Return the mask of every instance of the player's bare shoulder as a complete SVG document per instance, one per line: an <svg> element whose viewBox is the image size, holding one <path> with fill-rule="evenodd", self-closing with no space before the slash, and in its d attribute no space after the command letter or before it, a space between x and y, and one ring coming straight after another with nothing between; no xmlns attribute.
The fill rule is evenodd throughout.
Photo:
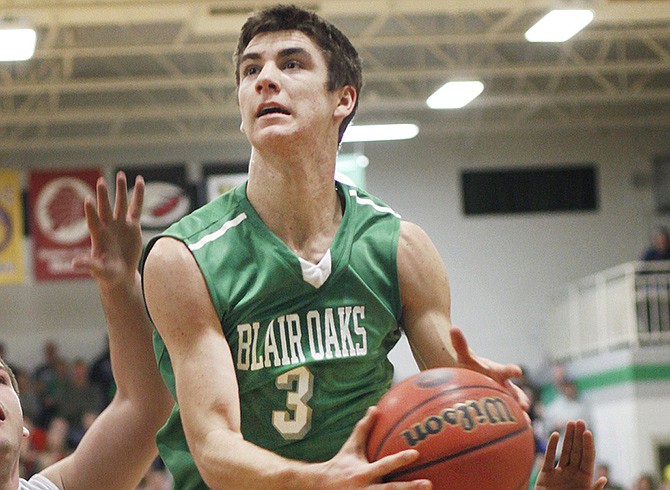
<svg viewBox="0 0 670 490"><path fill-rule="evenodd" d="M400 227L400 235L398 245L397 258L398 276L406 320L412 309L424 309L430 304L439 304L442 309L448 310L449 282L446 270L441 257L429 236L419 225L406 221L402 221Z"/></svg>
<svg viewBox="0 0 670 490"><path fill-rule="evenodd" d="M400 225L400 231L398 245L398 263L399 271L402 275L402 268L409 268L408 272L418 267L430 265L423 262L439 259L437 252L433 243L427 233L418 224L403 220Z"/></svg>

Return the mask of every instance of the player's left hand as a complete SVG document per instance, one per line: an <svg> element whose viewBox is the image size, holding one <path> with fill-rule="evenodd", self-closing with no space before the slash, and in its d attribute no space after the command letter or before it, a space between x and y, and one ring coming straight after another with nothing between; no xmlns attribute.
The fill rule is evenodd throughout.
<svg viewBox="0 0 670 490"><path fill-rule="evenodd" d="M587 428L582 420L567 422L561 454L557 464L554 464L559 436L558 432L552 433L548 442L543 465L536 481L535 490L602 490L607 482L607 478L602 476L593 484L593 478L595 459L595 448L592 434Z"/></svg>
<svg viewBox="0 0 670 490"><path fill-rule="evenodd" d="M88 227L91 237L91 252L73 259L74 270L89 273L103 285L114 286L126 280L133 280L138 267L142 251L142 242L140 220L144 194L144 182L141 176L137 177L132 197L129 203L126 176L122 171L116 174L116 196L113 210L110 204L107 187L104 178L98 179L96 186L97 207L91 198L85 199L84 208Z"/></svg>
<svg viewBox="0 0 670 490"><path fill-rule="evenodd" d="M495 380L507 388L524 410L528 410L530 406L530 401L526 393L509 379L522 376L522 370L518 365L512 364L501 364L479 356L475 356L469 348L463 332L457 327L451 327L450 332L451 341L457 355L457 361L459 366L479 372Z"/></svg>

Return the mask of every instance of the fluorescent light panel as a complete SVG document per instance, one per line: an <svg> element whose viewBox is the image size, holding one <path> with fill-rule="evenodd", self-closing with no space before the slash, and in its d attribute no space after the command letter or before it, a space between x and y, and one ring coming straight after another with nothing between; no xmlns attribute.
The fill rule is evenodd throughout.
<svg viewBox="0 0 670 490"><path fill-rule="evenodd" d="M447 83L440 88L429 97L426 102L429 107L433 109L454 109L463 107L469 103L483 92L484 86L482 82L478 81L453 81Z"/></svg>
<svg viewBox="0 0 670 490"><path fill-rule="evenodd" d="M355 142L378 141L403 140L414 138L419 132L419 127L415 124L404 124L356 125L350 125L345 132L343 136L342 142Z"/></svg>
<svg viewBox="0 0 670 490"><path fill-rule="evenodd" d="M553 10L547 14L528 30L525 34L525 38L530 42L563 42L569 39L589 24L593 20L594 14L592 10Z"/></svg>
<svg viewBox="0 0 670 490"><path fill-rule="evenodd" d="M33 56L36 42L36 33L34 29L28 28L22 28L0 27L0 61L21 61L29 59Z"/></svg>

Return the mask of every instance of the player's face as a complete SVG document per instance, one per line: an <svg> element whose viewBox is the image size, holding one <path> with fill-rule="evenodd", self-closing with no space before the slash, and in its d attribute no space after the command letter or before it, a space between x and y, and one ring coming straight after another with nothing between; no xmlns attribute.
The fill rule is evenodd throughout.
<svg viewBox="0 0 670 490"><path fill-rule="evenodd" d="M240 57L240 82L238 93L243 129L252 145L257 148L269 143L294 143L295 137L310 136L315 142L328 141L337 135L337 128L341 119L339 108L342 90L328 92L327 87L327 65L323 53L307 35L298 31L281 31L259 34L253 38Z"/></svg>
<svg viewBox="0 0 670 490"><path fill-rule="evenodd" d="M12 385L9 374L4 367L0 364L0 455L4 455L15 452L17 458L23 437L28 435L27 431L23 426L23 416L18 396Z"/></svg>

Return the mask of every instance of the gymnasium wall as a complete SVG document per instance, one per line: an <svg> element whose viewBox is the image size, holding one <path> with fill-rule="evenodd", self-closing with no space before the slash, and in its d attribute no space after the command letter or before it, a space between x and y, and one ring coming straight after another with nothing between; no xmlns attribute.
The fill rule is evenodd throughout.
<svg viewBox="0 0 670 490"><path fill-rule="evenodd" d="M641 473L660 475L666 465L670 463L666 455L661 459L660 448L670 448L670 345L660 346L649 346L639 350L621 350L574 361L568 366L571 374L577 382L582 400L588 405L591 417L588 423L594 433L598 460L610 464L612 479L629 487Z"/></svg>
<svg viewBox="0 0 670 490"><path fill-rule="evenodd" d="M367 189L378 195L405 218L421 225L433 239L450 274L453 322L464 329L473 349L481 355L505 362L519 362L541 375L548 356L545 320L551 299L565 283L627 261L635 260L648 241L653 226L670 223L669 216L655 216L651 178L653 158L670 152L668 133L631 130L626 132L590 131L470 136L423 135L409 141L344 146L342 151L363 151L370 159L367 175ZM37 284L31 280L21 286L0 286L0 338L8 345L10 361L31 366L39 361L43 341L48 338L59 339L64 355L92 357L103 347L104 322L95 285L89 281ZM594 163L597 169L600 207L596 212L557 213L504 216L465 217L462 211L459 176L463 169L501 168ZM0 167L22 168L101 166L110 170L117 165L153 164L186 160L191 176L197 178L202 161L244 162L250 153L245 143L226 144L152 148L148 146L131 150L105 148L70 151L0 153ZM407 351L397 353L402 370L413 370Z"/></svg>

